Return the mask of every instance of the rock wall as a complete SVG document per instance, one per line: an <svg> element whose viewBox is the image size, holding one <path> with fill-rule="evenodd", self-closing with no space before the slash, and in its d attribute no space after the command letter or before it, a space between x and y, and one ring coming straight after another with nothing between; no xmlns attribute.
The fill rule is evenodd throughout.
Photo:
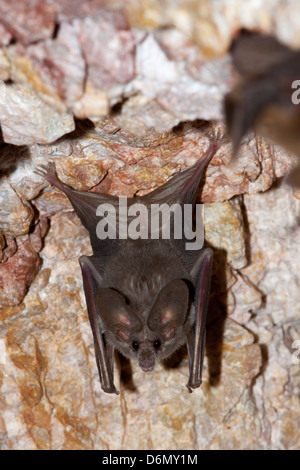
<svg viewBox="0 0 300 470"><path fill-rule="evenodd" d="M143 373L134 362L115 356L115 378L120 396L107 395L100 388L78 261L79 256L91 253L88 235L73 212L67 198L34 173L36 167L53 160L61 180L77 189L121 195L145 194L166 181L177 172L192 165L205 151L214 135L226 135L222 107L224 95L235 82L228 49L238 29L247 28L273 34L294 48L300 45L300 14L295 14L295 2L274 0L240 2L212 1L195 2L151 1L51 1L17 2L0 0L0 120L2 133L0 171L0 449L300 449L300 368L295 342L300 339L299 237L300 194L284 184L283 178L296 162L283 149L252 134L244 139L237 164L230 164L231 144L225 141L209 165L198 193L198 201L205 204L205 236L215 253L202 387L189 394L187 388L188 366L186 350L179 350L176 364L159 365L153 373Z"/></svg>

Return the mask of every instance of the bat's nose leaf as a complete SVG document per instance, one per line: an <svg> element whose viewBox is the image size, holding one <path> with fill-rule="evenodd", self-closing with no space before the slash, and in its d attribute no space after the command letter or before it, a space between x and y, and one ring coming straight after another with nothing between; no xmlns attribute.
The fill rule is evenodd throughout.
<svg viewBox="0 0 300 470"><path fill-rule="evenodd" d="M139 365L144 372L149 372L153 370L155 366L156 361L155 352L150 349L142 349L139 353L138 357L138 361Z"/></svg>

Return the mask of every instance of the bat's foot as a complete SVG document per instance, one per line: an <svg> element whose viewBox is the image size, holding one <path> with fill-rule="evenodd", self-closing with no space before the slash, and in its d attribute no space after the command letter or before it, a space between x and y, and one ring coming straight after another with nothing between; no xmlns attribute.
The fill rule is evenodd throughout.
<svg viewBox="0 0 300 470"><path fill-rule="evenodd" d="M201 378L200 380L196 382L198 383L192 383L188 382L186 386L188 389L189 393L192 393L193 391L193 389L199 388L201 386L202 382Z"/></svg>
<svg viewBox="0 0 300 470"><path fill-rule="evenodd" d="M209 134L209 136L210 140L213 145L216 145L216 151L224 144L228 142L229 142L230 138L229 137L225 132L225 135L223 129L217 128L218 129L214 129L214 131Z"/></svg>
<svg viewBox="0 0 300 470"><path fill-rule="evenodd" d="M68 195L68 191L70 191L70 188L59 180L56 171L55 166L53 162L50 162L46 165L42 165L33 172L40 176L41 176L47 180L51 184L62 191L66 194Z"/></svg>

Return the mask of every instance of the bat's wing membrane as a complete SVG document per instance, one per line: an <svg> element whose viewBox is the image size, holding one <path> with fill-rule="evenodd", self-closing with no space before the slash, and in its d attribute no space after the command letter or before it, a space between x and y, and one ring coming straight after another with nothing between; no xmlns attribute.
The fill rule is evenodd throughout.
<svg viewBox="0 0 300 470"><path fill-rule="evenodd" d="M114 384L113 371L113 356L114 348L109 343L105 343L103 335L100 329L99 317L95 301L95 290L97 287L101 287L101 275L98 266L94 264L93 257L82 256L79 260L82 272L84 290L85 294L89 318L92 330L94 341L95 352L101 387L106 393L112 393L119 394L119 393Z"/></svg>
<svg viewBox="0 0 300 470"><path fill-rule="evenodd" d="M103 204L108 204L117 209L119 198L117 197L104 194L99 194L87 191L83 191L75 190L60 181L57 176L54 164L51 162L46 165L40 167L34 172L42 176L54 186L64 192L70 201L76 213L80 219L84 227L88 230L94 254L100 257L107 258L115 253L117 248L117 239L104 239L99 242L96 231L97 223L101 220L101 216L96 214L98 207Z"/></svg>

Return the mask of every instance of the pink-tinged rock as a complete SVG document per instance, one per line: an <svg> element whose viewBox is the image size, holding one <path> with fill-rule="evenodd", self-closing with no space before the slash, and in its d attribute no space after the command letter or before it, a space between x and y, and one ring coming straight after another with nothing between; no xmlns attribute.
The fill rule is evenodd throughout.
<svg viewBox="0 0 300 470"><path fill-rule="evenodd" d="M3 232L15 236L27 234L29 230L34 214L32 207L25 201L20 198L10 184L8 180L0 180L0 226Z"/></svg>
<svg viewBox="0 0 300 470"><path fill-rule="evenodd" d="M17 247L16 238L8 234L6 234L4 238L4 242L2 256L1 262L5 262L16 253L17 249Z"/></svg>
<svg viewBox="0 0 300 470"><path fill-rule="evenodd" d="M11 40L12 39L12 35L11 34L5 26L1 23L0 24L0 47L7 46Z"/></svg>
<svg viewBox="0 0 300 470"><path fill-rule="evenodd" d="M96 89L107 91L117 85L123 85L130 81L135 75L135 49L137 41L141 39L141 34L128 29L128 25L124 15L121 11L103 9L99 14L94 17L89 16L83 19L74 19L73 24L86 61L87 69L87 80L91 82Z"/></svg>
<svg viewBox="0 0 300 470"><path fill-rule="evenodd" d="M6 81L7 80L10 78L10 64L8 59L3 49L0 49L0 80ZM0 33L1 35L1 31Z"/></svg>
<svg viewBox="0 0 300 470"><path fill-rule="evenodd" d="M3 234L0 230L0 263L1 263L4 257L4 252L3 252L5 245L5 239Z"/></svg>
<svg viewBox="0 0 300 470"><path fill-rule="evenodd" d="M93 7L94 13L77 14L72 10L63 14L64 19L58 30L57 37L25 46L19 43L9 46L6 51L11 67L11 77L13 81L28 85L49 105L61 112L71 109L78 118L85 118L98 119L108 114L110 107L122 99L125 85L132 80L135 75L135 54L136 46L146 34L136 30L129 30L123 11L100 8L98 4Z"/></svg>
<svg viewBox="0 0 300 470"><path fill-rule="evenodd" d="M104 16L108 22L115 24L118 28L123 27L128 28L128 21L124 13L124 5L118 0L90 0L87 2L82 2L82 0L64 0L56 3L57 12L57 18L59 23L70 22L75 19L82 19L88 17L92 17L92 18Z"/></svg>
<svg viewBox="0 0 300 470"><path fill-rule="evenodd" d="M208 168L206 174L206 183L203 189L201 198L203 202L222 201L229 199L234 195L248 193L252 194L259 192L266 191L278 177L288 173L295 164L295 158L288 155L278 146L272 144L261 138L250 135L244 141L239 153L239 159L235 162L231 162L232 150L230 143L224 145L220 150L210 166Z"/></svg>
<svg viewBox="0 0 300 470"><path fill-rule="evenodd" d="M215 2L208 0L192 0L188 2L184 0L167 0L159 1L139 0L126 0L126 10L131 26L148 30L162 29L171 26L182 32L195 43L208 58L222 56L228 51L231 42L236 36L237 32L243 28L277 36L284 42L297 48L300 44L298 6L294 0L283 2L279 0L256 0L247 2L222 0Z"/></svg>
<svg viewBox="0 0 300 470"><path fill-rule="evenodd" d="M93 191L109 191L110 194L131 196L136 193L142 195L161 185L178 172L193 165L205 151L216 133L222 135L226 129L220 124L194 124L188 123L176 129L172 132L159 134L148 131L139 137L119 128L116 120L108 118L96 126L80 124L80 128L68 139L61 139L53 144L43 145L33 145L25 149L8 146L2 149L2 169L9 172L11 181L14 187L26 200L33 200L47 184L42 178L33 174L34 168L52 159L57 167L59 176L63 181L76 189L85 190L94 188ZM258 139L251 139L244 142L241 148L241 155L236 165L230 164L231 154L231 143L224 143L213 158L206 171L199 190L199 202L222 202L236 195L249 192L253 193L267 190L278 177L286 174L293 165L293 160L278 147L274 147ZM52 214L61 208L70 207L61 193L50 187L36 202L44 214Z"/></svg>
<svg viewBox="0 0 300 470"><path fill-rule="evenodd" d="M41 0L24 0L20 1L14 0L9 1L1 0L0 3L0 21L13 37L26 44L51 37L54 31L55 23L56 8L49 2Z"/></svg>
<svg viewBox="0 0 300 470"><path fill-rule="evenodd" d="M190 50L190 46L185 44L181 46L183 57L175 60L174 56L170 58L164 48L168 32L171 40L174 34L170 30L165 33L164 42L160 43L154 34L149 34L145 40L137 46L136 61L137 78L132 85L132 88L157 101L162 108L182 121L200 119L221 119L223 115L223 95L229 90L232 78L230 61L228 57L209 64L196 57L197 66L193 70L192 61L193 55ZM190 65L182 51L191 56ZM181 41L183 43L184 35Z"/></svg>
<svg viewBox="0 0 300 470"><path fill-rule="evenodd" d="M167 132L174 127L180 122L179 118L175 116L166 109L164 109L159 105L157 101L140 93L131 97L123 104L121 112L114 117L115 122L123 129L133 133L136 137L146 136L149 132L150 128L153 135L156 133L160 134L163 132Z"/></svg>
<svg viewBox="0 0 300 470"><path fill-rule="evenodd" d="M235 198L221 203L216 203L206 204L204 207L204 216L205 238L211 247L226 252L227 262L233 269L241 269L247 265L246 247L245 238L245 231L240 198Z"/></svg>
<svg viewBox="0 0 300 470"><path fill-rule="evenodd" d="M64 23L60 26L57 37L54 40L50 39L31 45L26 48L15 46L8 48L7 53L12 64L12 78L18 82L26 80L29 85L49 104L58 109L62 107L60 100L66 105L64 110L68 107L72 107L73 103L80 99L83 93L86 70L85 62L82 53L76 34L72 25Z"/></svg>
<svg viewBox="0 0 300 470"><path fill-rule="evenodd" d="M29 87L19 84L2 84L0 91L0 119L3 137L5 142L17 145L28 145L36 143L49 143L54 141L63 135L74 130L75 126L73 117L67 113L60 113L48 105L37 96Z"/></svg>
<svg viewBox="0 0 300 470"><path fill-rule="evenodd" d="M6 328L0 331L0 340L4 341L3 351L8 359L5 364L0 408L3 419L0 429L7 432L9 442L12 447L58 449L127 449L131 448L162 449L183 449L231 446L245 419L249 427L253 426L257 418L252 399L248 396L253 379L258 373L261 363L260 349L250 332L229 319L224 326L224 338L221 338L223 355L218 386L210 386L214 364L219 360L213 356L221 347L215 327L210 327L208 338L209 349L205 359L202 387L191 394L185 386L188 376L188 359L183 353L179 366L168 368L159 363L152 374L142 372L135 361L131 361L132 383L126 381L129 369L117 359L115 366L115 382L121 392L121 398L101 392L94 355L93 341L86 310L78 258L82 254L90 254L88 235L75 215L61 213L53 217L42 254L44 270L38 274L23 302L22 313L16 316L16 307L3 309L0 315ZM244 431L241 438L244 445L260 445L259 429L251 433ZM226 428L228 420L234 424L235 416L239 430ZM9 425L14 416L15 430ZM120 379L121 369L124 381Z"/></svg>
<svg viewBox="0 0 300 470"><path fill-rule="evenodd" d="M81 98L72 104L72 110L75 116L81 119L89 118L89 119L98 121L100 117L104 116L108 114L110 110L110 101L108 95L104 91L98 90L93 86L91 82L87 82L85 88L84 92Z"/></svg>

